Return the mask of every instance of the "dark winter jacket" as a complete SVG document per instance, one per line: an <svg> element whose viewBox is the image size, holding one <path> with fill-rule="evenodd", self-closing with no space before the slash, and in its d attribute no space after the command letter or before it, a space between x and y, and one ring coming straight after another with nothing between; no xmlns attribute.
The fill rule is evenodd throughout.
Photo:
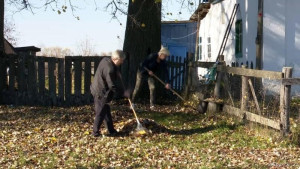
<svg viewBox="0 0 300 169"><path fill-rule="evenodd" d="M158 55L157 53L153 53L149 55L147 59L146 59L140 64L140 68L139 69L142 74L143 75L148 76L148 72L143 68L145 67L152 71L153 73L157 73L159 69L162 69L165 82L168 83L169 83L169 78L167 62L166 60L162 60L158 63L157 61Z"/></svg>
<svg viewBox="0 0 300 169"><path fill-rule="evenodd" d="M112 61L110 57L104 57L100 62L96 71L93 82L90 87L91 92L93 96L101 99L107 103L111 101L112 100L117 89L116 84L116 82L118 78L118 69Z"/></svg>

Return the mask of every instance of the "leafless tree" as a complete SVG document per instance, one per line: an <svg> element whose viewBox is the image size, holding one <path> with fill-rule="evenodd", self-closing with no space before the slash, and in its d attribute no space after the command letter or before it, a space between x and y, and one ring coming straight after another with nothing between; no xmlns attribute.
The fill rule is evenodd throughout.
<svg viewBox="0 0 300 169"><path fill-rule="evenodd" d="M96 46L91 39L87 38L81 41L77 44L77 54L83 56L95 56L97 55L95 51L95 46Z"/></svg>
<svg viewBox="0 0 300 169"><path fill-rule="evenodd" d="M39 56L52 57L62 58L66 56L70 56L74 54L73 53L69 48L53 47L48 47L46 48L42 48L41 53L40 51L37 55Z"/></svg>
<svg viewBox="0 0 300 169"><path fill-rule="evenodd" d="M17 32L15 22L14 24L13 20L9 19L10 18L5 17L4 24L4 38L13 45L17 45L18 38L17 37Z"/></svg>

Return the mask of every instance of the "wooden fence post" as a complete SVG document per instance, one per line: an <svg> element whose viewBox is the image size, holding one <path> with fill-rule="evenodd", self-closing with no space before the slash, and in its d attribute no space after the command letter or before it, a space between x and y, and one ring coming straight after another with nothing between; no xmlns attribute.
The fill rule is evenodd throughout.
<svg viewBox="0 0 300 169"><path fill-rule="evenodd" d="M21 105L25 103L26 99L25 98L25 89L27 85L25 79L26 81L25 77L26 75L25 70L26 72L25 67L25 56L23 55L19 55L18 60L18 74L17 78L18 84L18 88L17 105Z"/></svg>
<svg viewBox="0 0 300 169"><path fill-rule="evenodd" d="M64 60L63 58L59 58L58 61L58 105L63 105L64 103L64 81L65 71Z"/></svg>
<svg viewBox="0 0 300 169"><path fill-rule="evenodd" d="M283 136L284 136L289 133L290 129L290 123L289 119L290 115L289 109L290 110L291 92L291 85L285 85L281 84L280 95L280 108L281 126L281 131ZM292 67L284 67L282 71L283 73L283 77L286 78L291 78L292 76Z"/></svg>
<svg viewBox="0 0 300 169"><path fill-rule="evenodd" d="M192 53L188 53L187 64L187 79L185 89L185 98L187 98L189 94L189 92L192 87L192 81L193 71L192 73L193 66L192 68L193 55Z"/></svg>
<svg viewBox="0 0 300 169"><path fill-rule="evenodd" d="M74 64L75 73L74 77L75 87L75 100L76 104L81 104L82 87L82 61L81 57L79 57L75 59Z"/></svg>
<svg viewBox="0 0 300 169"><path fill-rule="evenodd" d="M4 54L3 53L0 57L0 103L2 103L4 98L3 93L4 88L5 90L5 82L6 76L5 78L6 74L5 69L6 65L5 67L6 58Z"/></svg>
<svg viewBox="0 0 300 169"><path fill-rule="evenodd" d="M241 110L246 111L248 110L249 94L249 88L248 81L249 77L245 76L242 76L242 97ZM246 69L247 67L244 65L242 65L242 68Z"/></svg>
<svg viewBox="0 0 300 169"><path fill-rule="evenodd" d="M84 102L89 104L90 102L91 95L90 91L91 79L91 59L89 58L85 58L84 76L84 90L85 100Z"/></svg>
<svg viewBox="0 0 300 169"><path fill-rule="evenodd" d="M39 57L37 58L38 60L38 86L39 92L38 90L39 96L39 103L44 104L45 94L44 96L45 92L45 58L43 57Z"/></svg>
<svg viewBox="0 0 300 169"><path fill-rule="evenodd" d="M9 101L10 103L14 103L15 101L16 94L15 93L15 84L16 68L15 62L17 58L17 56L15 55L11 55L9 58L9 89L10 97Z"/></svg>
<svg viewBox="0 0 300 169"><path fill-rule="evenodd" d="M34 105L36 102L37 86L36 82L37 84L36 69L35 56L29 55L27 56L28 62L27 66L28 72L28 101L29 105Z"/></svg>
<svg viewBox="0 0 300 169"><path fill-rule="evenodd" d="M171 64L172 64L170 73L171 73L170 81L172 83L170 84L173 89L174 87L174 64L175 60L173 54L171 57Z"/></svg>
<svg viewBox="0 0 300 169"><path fill-rule="evenodd" d="M51 102L50 106L51 105L56 105L57 102L56 101L57 97L56 99L56 77L54 73L56 67L56 63L55 59L57 58L50 57L49 60L48 65L48 69L49 85L49 91Z"/></svg>
<svg viewBox="0 0 300 169"><path fill-rule="evenodd" d="M72 76L71 72L72 62L72 57L68 56L66 56L65 59L65 97L66 103L67 105L71 105L72 101L71 99L72 89Z"/></svg>
<svg viewBox="0 0 300 169"><path fill-rule="evenodd" d="M214 97L218 99L220 99L221 95L221 82L223 78L224 74L224 72L221 72L221 71L217 73L217 78L214 90ZM224 56L222 55L220 55L220 58L219 56L221 63L222 66L226 66L226 64L224 62Z"/></svg>

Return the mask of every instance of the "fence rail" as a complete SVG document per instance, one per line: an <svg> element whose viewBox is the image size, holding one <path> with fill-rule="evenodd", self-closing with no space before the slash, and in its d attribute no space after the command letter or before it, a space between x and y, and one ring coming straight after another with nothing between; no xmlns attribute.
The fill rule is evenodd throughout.
<svg viewBox="0 0 300 169"><path fill-rule="evenodd" d="M273 128L281 131L284 136L290 131L290 123L289 119L290 115L291 86L292 85L300 85L300 78L292 78L292 68L286 67L283 68L282 72L249 69L245 67L227 67L223 61L217 67L217 80L215 86L215 96L219 97L221 96L220 91L221 81L227 78L223 79L224 73L237 75L241 77L241 98L242 102L240 108L233 107L225 104L223 107L223 111L251 121L259 123ZM257 109L259 109L259 107L253 86L251 86L251 82L250 77L259 78L263 78L277 80L281 80L280 101L280 120L276 121L276 120L269 119L259 115L249 112L247 106L249 103L250 89L255 100ZM213 64L210 62L206 63L200 62L202 63L190 63L189 66L192 66L208 68Z"/></svg>

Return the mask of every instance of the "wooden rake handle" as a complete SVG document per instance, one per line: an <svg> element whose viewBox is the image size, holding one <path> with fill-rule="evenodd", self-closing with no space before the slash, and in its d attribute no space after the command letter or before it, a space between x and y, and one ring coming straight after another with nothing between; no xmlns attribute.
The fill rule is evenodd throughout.
<svg viewBox="0 0 300 169"><path fill-rule="evenodd" d="M185 101L185 99L179 94L174 90L172 88L168 89L174 94L179 97L182 101ZM151 75L155 78L161 83L165 86L166 86L166 83L162 81L159 77L154 74ZM144 69L148 71L149 74L150 70L147 68L145 66Z"/></svg>

